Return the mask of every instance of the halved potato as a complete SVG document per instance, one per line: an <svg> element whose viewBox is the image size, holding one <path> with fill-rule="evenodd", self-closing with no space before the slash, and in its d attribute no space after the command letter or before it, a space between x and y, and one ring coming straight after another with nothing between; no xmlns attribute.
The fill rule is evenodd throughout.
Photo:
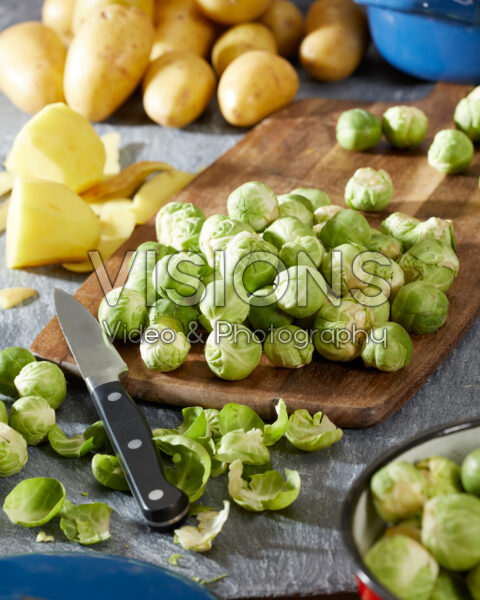
<svg viewBox="0 0 480 600"><path fill-rule="evenodd" d="M35 289L23 287L16 288L7 288L0 290L0 309L4 310L12 308L20 304L25 300L38 294L38 293Z"/></svg>

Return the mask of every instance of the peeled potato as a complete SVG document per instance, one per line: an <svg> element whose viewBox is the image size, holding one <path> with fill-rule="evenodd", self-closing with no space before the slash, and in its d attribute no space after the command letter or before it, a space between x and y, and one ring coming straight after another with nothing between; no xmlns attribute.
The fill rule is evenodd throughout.
<svg viewBox="0 0 480 600"><path fill-rule="evenodd" d="M14 175L7 171L2 171L0 174L0 197L10 192L13 187L14 179Z"/></svg>
<svg viewBox="0 0 480 600"><path fill-rule="evenodd" d="M23 127L17 136L5 164L7 170L17 176L44 179L64 184L74 192L81 192L102 180L106 156L103 144L93 127L86 119L61 102L46 107Z"/></svg>
<svg viewBox="0 0 480 600"><path fill-rule="evenodd" d="M260 22L270 29L276 42L279 54L285 57L291 57L296 51L302 39L304 32L304 22L302 14L298 7L294 3L287 0L274 0L269 9L261 17Z"/></svg>
<svg viewBox="0 0 480 600"><path fill-rule="evenodd" d="M104 169L104 175L105 177L116 175L121 171L120 160L120 134L113 132L101 136L101 140L104 146L106 154L106 159Z"/></svg>
<svg viewBox="0 0 480 600"><path fill-rule="evenodd" d="M8 216L9 204L9 200L7 200L0 204L0 233L2 233L6 228Z"/></svg>
<svg viewBox="0 0 480 600"><path fill-rule="evenodd" d="M126 6L133 6L143 11L153 20L154 4L154 0L76 0L72 23L73 32L76 34L83 22L95 12L112 4L118 4Z"/></svg>
<svg viewBox="0 0 480 600"><path fill-rule="evenodd" d="M269 7L273 0L197 0L197 4L204 14L216 22L225 25L232 25L238 23L257 20Z"/></svg>
<svg viewBox="0 0 480 600"><path fill-rule="evenodd" d="M8 268L16 268L85 260L89 250L97 248L100 236L100 225L97 217L90 207L76 194L63 185L51 181L17 178L12 193L7 223L6 258Z"/></svg>
<svg viewBox="0 0 480 600"><path fill-rule="evenodd" d="M35 289L23 287L17 288L7 288L0 290L0 309L6 310L14 307L20 304L25 300L38 294L38 293Z"/></svg>
<svg viewBox="0 0 480 600"><path fill-rule="evenodd" d="M45 0L43 4L42 13L42 22L49 27L54 30L66 46L68 46L73 36L72 29L72 23L76 0Z"/></svg>

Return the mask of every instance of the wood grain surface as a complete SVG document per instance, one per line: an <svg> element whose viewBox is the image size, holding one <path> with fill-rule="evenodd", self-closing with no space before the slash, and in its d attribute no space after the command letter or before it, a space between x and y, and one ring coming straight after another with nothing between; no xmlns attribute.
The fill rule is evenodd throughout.
<svg viewBox="0 0 480 600"><path fill-rule="evenodd" d="M335 124L340 112L356 106L367 108L379 116L390 105L385 103L368 104L322 99L310 99L297 102L264 121L248 133L245 138L202 173L174 199L196 203L208 215L226 212L226 199L231 191L246 181L259 179L280 194L299 186L321 187L330 195L334 203L344 206L343 195L346 182L357 168L367 166L385 169L391 174L395 190L393 200L385 212L366 216L372 226L377 226L392 211L401 211L422 219L434 216L453 219L461 268L459 275L449 293L450 307L447 323L434 334L414 337L414 356L410 365L392 375L365 368L360 359L346 364L327 361L316 354L312 365L296 370L276 369L263 357L260 365L247 379L237 382L227 382L217 379L206 365L201 344L195 345L183 366L173 373L163 374L149 371L143 363L136 345L118 347L130 370L125 385L134 398L180 406L198 405L219 408L231 401L248 404L266 418L274 416L273 407L277 398L284 398L290 410L305 408L312 412L323 410L341 427L363 428L380 423L397 411L427 380L460 340L480 312L480 193L478 182L480 171L479 153L465 175L445 176L428 166L426 153L434 135L440 129L453 127L453 114L456 104L471 88L440 83L429 96L414 104L426 112L429 118L429 132L421 147L413 151L400 151L393 148L384 140L372 151L360 153L345 151L335 141ZM38 357L54 361L68 373L79 375L57 321L53 319L32 344L32 350ZM135 231L131 239L105 264L111 280L115 280L127 250L134 250L142 242L155 239L154 218ZM92 274L78 290L76 296L95 316L102 296L96 275Z"/></svg>

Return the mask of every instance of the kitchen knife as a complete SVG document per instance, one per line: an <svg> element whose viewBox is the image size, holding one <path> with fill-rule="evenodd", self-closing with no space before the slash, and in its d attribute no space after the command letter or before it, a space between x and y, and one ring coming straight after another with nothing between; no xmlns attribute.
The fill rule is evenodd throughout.
<svg viewBox="0 0 480 600"><path fill-rule="evenodd" d="M131 490L138 503L145 518L152 527L167 530L177 525L188 515L189 501L184 492L173 486L166 480L163 474L159 455L152 440L152 432L139 409L120 383L120 376L126 374L128 370L127 366L113 346L97 321L86 308L70 295L55 287L54 298L57 314L62 330L102 421L114 449L119 459Z"/></svg>

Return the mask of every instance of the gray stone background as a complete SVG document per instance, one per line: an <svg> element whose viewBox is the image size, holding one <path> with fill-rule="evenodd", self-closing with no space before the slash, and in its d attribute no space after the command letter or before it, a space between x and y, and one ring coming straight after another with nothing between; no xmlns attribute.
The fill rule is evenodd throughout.
<svg viewBox="0 0 480 600"><path fill-rule="evenodd" d="M88 501L105 501L114 508L111 540L89 550L65 541L56 521L43 528L55 536L55 544L41 545L35 543L36 531L11 525L4 513L0 513L0 555L39 552L100 552L132 557L163 566L190 577L211 578L227 572L229 577L211 587L222 598L280 597L292 595L320 596L355 591L354 572L342 543L339 525L342 500L355 479L376 456L426 428L480 414L479 387L480 319L475 324L451 355L409 403L385 424L365 431L346 431L342 442L318 454L303 454L282 442L272 454L274 468L298 469L302 479L302 491L297 501L288 509L279 513L251 514L234 505L223 533L216 539L212 551L205 555L184 552L178 568L168 566L168 556L179 551L171 535L153 533L143 522L133 499L129 495L103 489L91 476L89 459L69 460L57 456L46 446L29 449L29 461L20 475L0 481L0 502L22 478L46 475L57 477L66 485L69 499L76 503L86 502L80 492L88 492ZM194 171L206 166L241 139L245 132L228 126L223 120L214 101L200 121L183 130L162 128L148 121L141 108L140 98L136 95L107 122L96 127L100 134L118 130L122 137L122 161L124 165L136 160L164 160L181 169ZM38 298L24 306L0 313L0 349L13 345L28 346L53 314L52 290L55 285L73 294L85 278L55 267L10 271L5 268L5 235L0 235L0 288L25 285L39 290ZM420 97L430 92L430 84L409 78L386 65L372 48L359 70L348 80L333 84L319 84L300 69L301 86L298 98L318 96L399 102ZM78 433L97 418L85 388L71 382L66 402L58 413L58 424L69 434ZM0 7L0 30L20 21L40 19L41 0L2 0ZM17 132L28 118L0 96L0 156L3 160ZM180 422L181 414L175 409L143 404L142 409L152 427L173 427ZM225 477L210 482L202 502L218 508L228 496ZM302 0L299 4L306 10L310 2Z"/></svg>

